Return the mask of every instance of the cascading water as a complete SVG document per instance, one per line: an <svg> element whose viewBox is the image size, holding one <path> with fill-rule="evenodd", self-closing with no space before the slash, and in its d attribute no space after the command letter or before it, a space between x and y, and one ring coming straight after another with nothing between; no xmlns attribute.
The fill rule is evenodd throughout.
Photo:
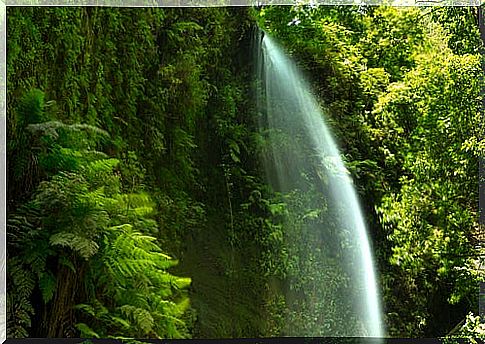
<svg viewBox="0 0 485 344"><path fill-rule="evenodd" d="M285 307L282 335L297 336L336 336L383 337L381 311L372 256L362 213L353 183L341 159L339 151L325 122L322 110L296 66L268 35L259 32L256 42L257 60L257 72L260 80L257 94L260 134L264 144L263 158L268 182L281 200L284 233L282 238L273 245L285 261L286 273L282 277L274 278L277 292L283 295Z"/></svg>

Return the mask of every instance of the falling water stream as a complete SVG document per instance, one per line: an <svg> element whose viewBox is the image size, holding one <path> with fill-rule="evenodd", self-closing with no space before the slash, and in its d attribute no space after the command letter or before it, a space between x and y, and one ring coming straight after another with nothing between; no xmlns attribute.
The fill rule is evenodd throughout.
<svg viewBox="0 0 485 344"><path fill-rule="evenodd" d="M286 205L284 245L288 248L279 252L294 269L278 282L279 292L284 296L287 309L281 313L284 318L283 335L310 336L339 336L380 337L384 335L373 259L361 208L352 180L340 156L338 148L325 121L325 114L296 65L268 35L260 32L256 38L257 68L259 83L257 99L260 133L266 148L262 154L267 180Z"/></svg>

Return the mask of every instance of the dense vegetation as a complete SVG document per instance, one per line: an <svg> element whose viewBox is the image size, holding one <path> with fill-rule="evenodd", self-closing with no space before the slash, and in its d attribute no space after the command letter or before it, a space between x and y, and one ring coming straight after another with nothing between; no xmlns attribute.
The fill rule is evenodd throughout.
<svg viewBox="0 0 485 344"><path fill-rule="evenodd" d="M264 8L261 17L270 32L284 40L289 50L303 62L303 67L314 82L318 94L325 104L360 189L361 198L366 200L368 219L378 255L386 308L388 332L399 335L442 334L443 325L450 326L476 305L478 264L475 248L479 242L477 211L478 156L484 152L480 138L480 45L476 9L437 8L421 10L415 9L371 8L358 11L346 8L296 8Z"/></svg>
<svg viewBox="0 0 485 344"><path fill-rule="evenodd" d="M279 39L309 77L336 136L363 203L378 266L387 332L393 336L444 336L466 318L463 334L480 330L477 315L478 282L485 277L479 272L478 183L478 157L484 153L480 120L481 50L476 8L442 8L402 9L382 7L354 7L276 6L259 9L203 8L196 9L50 8L8 8L7 69L9 84L7 97L8 329L10 337L214 338L295 335L315 321L293 311L281 291L280 281L287 278L305 278L306 259L296 262L290 227L298 227L305 216L319 217L299 207L299 198L283 196L266 184L259 158L266 145L258 133L253 92L254 83L252 45L255 21L269 33ZM322 272L338 286L338 269ZM296 328L283 323L289 317Z"/></svg>

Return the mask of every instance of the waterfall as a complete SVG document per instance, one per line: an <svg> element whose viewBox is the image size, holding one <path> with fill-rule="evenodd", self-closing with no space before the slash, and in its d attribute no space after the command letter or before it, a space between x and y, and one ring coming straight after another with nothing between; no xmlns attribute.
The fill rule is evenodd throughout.
<svg viewBox="0 0 485 344"><path fill-rule="evenodd" d="M258 32L255 43L258 76L257 103L260 135L264 143L262 155L267 181L286 205L287 215L283 224L286 249L281 252L293 272L279 281L279 292L284 295L287 310L283 313L285 327L282 334L292 336L335 336L382 337L384 332L372 253L362 212L352 179L341 158L339 150L325 121L325 114L296 65L268 35Z"/></svg>

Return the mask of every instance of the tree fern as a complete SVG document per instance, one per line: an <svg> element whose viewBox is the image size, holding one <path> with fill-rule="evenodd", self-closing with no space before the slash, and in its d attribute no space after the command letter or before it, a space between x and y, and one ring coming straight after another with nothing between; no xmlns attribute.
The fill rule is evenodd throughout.
<svg viewBox="0 0 485 344"><path fill-rule="evenodd" d="M43 93L35 92L21 106L21 111L32 111L23 117L24 135L30 146L30 153L35 156L45 179L37 185L29 201L10 215L8 220L9 238L9 273L12 295L9 299L9 322L12 326L11 336L27 336L33 310L31 303L34 287L39 289L45 307L41 309L45 334L56 335L64 333L65 319L72 318L73 300L80 303L76 309L79 319L76 328L81 336L100 337L112 336L131 337L177 338L186 336L184 325L180 318L188 302L182 292L190 283L190 278L179 278L168 273L167 269L178 263L163 253L152 234L158 231L153 217L155 204L146 192L121 194L122 184L118 171L120 162L97 150L100 142L108 137L106 132L98 128L82 124L67 124L47 118L43 111ZM84 290L79 290L81 278L84 280ZM131 190L138 189L132 180Z"/></svg>

